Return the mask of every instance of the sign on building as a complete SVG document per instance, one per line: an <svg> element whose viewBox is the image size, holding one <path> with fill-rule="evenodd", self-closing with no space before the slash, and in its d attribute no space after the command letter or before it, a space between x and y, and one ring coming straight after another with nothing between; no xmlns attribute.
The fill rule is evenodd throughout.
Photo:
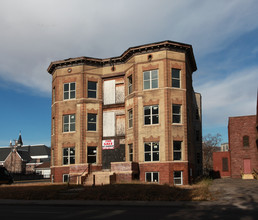
<svg viewBox="0 0 258 220"><path fill-rule="evenodd" d="M102 140L102 149L105 150L114 149L114 139L110 140Z"/></svg>

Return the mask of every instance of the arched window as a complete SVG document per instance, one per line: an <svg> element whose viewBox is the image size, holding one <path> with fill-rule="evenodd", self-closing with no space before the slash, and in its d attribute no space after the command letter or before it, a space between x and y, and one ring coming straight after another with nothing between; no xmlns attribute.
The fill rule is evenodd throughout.
<svg viewBox="0 0 258 220"><path fill-rule="evenodd" d="M243 147L249 147L249 136L243 136Z"/></svg>

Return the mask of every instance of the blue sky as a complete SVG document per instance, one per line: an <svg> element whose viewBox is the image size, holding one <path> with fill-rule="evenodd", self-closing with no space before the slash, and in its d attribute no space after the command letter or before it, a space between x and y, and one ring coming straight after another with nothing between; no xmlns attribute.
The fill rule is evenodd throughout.
<svg viewBox="0 0 258 220"><path fill-rule="evenodd" d="M79 0L70 1L66 0L22 0L2 0L0 11L0 26L1 30L0 43L0 113L1 117L0 138L0 146L7 146L10 140L17 139L20 129L25 144L45 144L50 146L51 99L51 76L46 71L51 61L59 60L73 57L87 56L103 58L121 55L129 47L166 40L177 41L193 45L198 70L194 74L193 80L195 92L201 92L203 99L203 135L220 133L223 138L223 142L227 142L227 129L228 117L255 114L256 107L258 80L258 21L257 17L258 1L254 0L219 0L215 1L199 0L112 0L108 1L102 0L95 1Z"/></svg>

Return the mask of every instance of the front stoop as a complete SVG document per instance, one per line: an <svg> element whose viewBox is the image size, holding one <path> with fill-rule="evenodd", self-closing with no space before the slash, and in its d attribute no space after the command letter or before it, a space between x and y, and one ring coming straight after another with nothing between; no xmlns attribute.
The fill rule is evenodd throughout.
<svg viewBox="0 0 258 220"><path fill-rule="evenodd" d="M254 179L254 176L251 174L243 174L242 177L242 179Z"/></svg>
<svg viewBox="0 0 258 220"><path fill-rule="evenodd" d="M95 185L104 185L113 184L115 181L115 176L114 172L106 171L98 171L88 174L88 175L84 183L84 185L90 186Z"/></svg>

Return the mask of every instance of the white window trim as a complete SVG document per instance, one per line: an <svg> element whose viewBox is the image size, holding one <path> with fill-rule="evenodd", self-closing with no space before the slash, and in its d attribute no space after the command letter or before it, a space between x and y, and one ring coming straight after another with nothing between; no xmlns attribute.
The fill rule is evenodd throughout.
<svg viewBox="0 0 258 220"><path fill-rule="evenodd" d="M75 152L75 147L67 147L69 148L65 147L67 148L63 148L63 159L62 157L63 161L62 160L64 166L65 165L70 165L71 163L71 158L74 157L74 163L71 164L75 164L75 154L73 155L70 154L71 149L73 149ZM68 150L68 154L66 157L64 154L64 149L67 149ZM64 164L64 158L67 158L68 163L66 164Z"/></svg>
<svg viewBox="0 0 258 220"><path fill-rule="evenodd" d="M144 106L143 110L144 112L144 125L158 125L159 123L159 105L154 105L150 106ZM158 114L153 114L152 111L153 107L154 107L157 106L158 108ZM145 124L145 118L146 116L150 116L150 124ZM150 107L150 115L145 115L145 108L148 108L146 107ZM153 123L153 116L157 116L156 115L158 116L158 123L154 124Z"/></svg>
<svg viewBox="0 0 258 220"><path fill-rule="evenodd" d="M67 183L64 181L65 176L69 177L68 178L68 183L70 180L70 175L68 174L63 174L63 183Z"/></svg>
<svg viewBox="0 0 258 220"><path fill-rule="evenodd" d="M93 113L87 113L87 132L96 132L97 130L97 114ZM89 114L96 115L96 122L89 122L88 120L88 116ZM96 124L96 130L88 130L89 124Z"/></svg>
<svg viewBox="0 0 258 220"><path fill-rule="evenodd" d="M172 68L171 70L171 74L172 82L170 83L172 83L171 87L176 89L180 89L181 87L181 69L176 68ZM176 69L179 70L179 78L177 78L173 77L172 71L174 70L172 69ZM179 87L173 87L173 78L175 80L179 80Z"/></svg>
<svg viewBox="0 0 258 220"><path fill-rule="evenodd" d="M131 75L127 77L128 83L128 95L132 93L133 91L133 82L132 75ZM132 82L130 84L130 78ZM131 93L130 91L131 89Z"/></svg>
<svg viewBox="0 0 258 220"><path fill-rule="evenodd" d="M132 128L133 126L133 109L129 109L128 112L128 128ZM131 125L130 127L130 123L131 121Z"/></svg>
<svg viewBox="0 0 258 220"><path fill-rule="evenodd" d="M175 177L173 172L173 175L174 185L179 185L183 185L183 171L173 171L176 172L180 172L181 173L181 177ZM175 181L176 180L177 180L180 179L181 183L182 184L176 184Z"/></svg>
<svg viewBox="0 0 258 220"><path fill-rule="evenodd" d="M151 175L151 182L154 183L159 183L159 178L160 180L159 176L159 172L145 172L145 182L149 182L147 180L147 174L150 173ZM156 173L158 174L158 182L153 181L153 174Z"/></svg>
<svg viewBox="0 0 258 220"><path fill-rule="evenodd" d="M180 141L173 141L173 160L176 161L182 161L182 154L183 150L182 152L182 146L183 144L182 143L184 142ZM174 146L174 142L180 142L181 144L181 149L179 150L175 150ZM175 160L174 156L174 152L175 154L176 152L180 152L181 156L181 159L179 160Z"/></svg>
<svg viewBox="0 0 258 220"><path fill-rule="evenodd" d="M88 88L89 86L89 82L93 82L96 83L96 90L91 89L87 88L87 97L89 98L96 99L98 96L97 92L98 88L98 83L95 81L88 80L87 85ZM96 93L96 97L89 97L88 94L89 90L91 92L95 92Z"/></svg>
<svg viewBox="0 0 258 220"><path fill-rule="evenodd" d="M143 90L147 90L158 89L159 87L159 73L158 69L155 69L153 70L144 71L143 74ZM144 86L144 82L146 81L150 81L150 88L149 89L145 89ZM145 72L149 72L150 76L150 79L149 80L145 80L144 78L144 74ZM157 88L152 88L152 80L155 80L156 79L157 79ZM152 71L157 71L157 78L156 78L153 79L152 76Z"/></svg>
<svg viewBox="0 0 258 220"><path fill-rule="evenodd" d="M151 148L150 151L145 151L145 146L144 147L144 160L145 162L156 162L160 161L159 149L158 151L153 151L153 145L154 143L158 143L158 147L160 150L159 146L159 142L148 142L144 142L144 146L145 144L146 143L150 143L151 144ZM150 153L151 155L151 160L149 161L145 161L145 155L146 153ZM159 157L159 160L155 160L155 161L153 159L153 155L154 153L158 153Z"/></svg>
<svg viewBox="0 0 258 220"><path fill-rule="evenodd" d="M178 125L182 124L182 105L180 104L172 104L172 124L177 124ZM173 106L179 106L180 108L180 113L179 114L177 113L173 113ZM174 115L177 116L179 115L180 117L180 122L179 123L175 122L173 122L173 117Z"/></svg>
<svg viewBox="0 0 258 220"><path fill-rule="evenodd" d="M63 85L63 100L69 100L76 99L76 82L69 82L71 83L64 83ZM69 97L71 96L71 92L75 91L73 92L75 92L75 97L73 98ZM74 83L75 85L75 89L73 90L71 90L71 84ZM67 90L69 91L65 91L64 89L65 85L67 85L68 84L69 89ZM65 95L64 94L67 93L68 93L68 98L65 99Z"/></svg>
<svg viewBox="0 0 258 220"><path fill-rule="evenodd" d="M133 144L131 143L132 144L128 144L128 151L129 161L132 162L133 161ZM132 152L130 152L130 149L132 149ZM130 159L131 157L132 159L132 160Z"/></svg>
<svg viewBox="0 0 258 220"><path fill-rule="evenodd" d="M64 115L63 116L63 132L66 133L71 132L75 132L76 130L76 115L74 114L66 114ZM64 116L69 116L68 119L68 123L64 123ZM73 131L71 131L71 124L75 124L75 130ZM66 124L68 124L68 126L69 130L67 131L66 132L64 128ZM75 121L73 122L71 122L71 116L74 115L75 119Z"/></svg>

